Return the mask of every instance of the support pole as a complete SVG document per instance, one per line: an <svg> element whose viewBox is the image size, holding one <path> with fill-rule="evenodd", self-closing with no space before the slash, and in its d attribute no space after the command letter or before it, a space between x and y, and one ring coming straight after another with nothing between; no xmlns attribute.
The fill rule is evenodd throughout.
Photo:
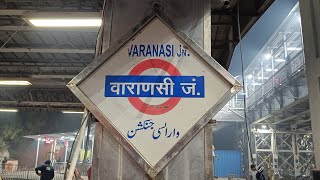
<svg viewBox="0 0 320 180"><path fill-rule="evenodd" d="M81 146L84 135L85 130L88 118L88 112L86 108L85 108L82 121L82 126L80 128L78 138L77 138L75 143L76 143L75 149L73 155L72 153L72 157L69 171L68 171L66 180L72 180L73 175L75 170L77 160L78 160L79 153L81 149Z"/></svg>
<svg viewBox="0 0 320 180"><path fill-rule="evenodd" d="M85 146L85 138L83 138L82 143L82 147L84 150Z"/></svg>
<svg viewBox="0 0 320 180"><path fill-rule="evenodd" d="M54 141L52 155L52 165L56 164L55 163L55 153L57 140L55 139Z"/></svg>
<svg viewBox="0 0 320 180"><path fill-rule="evenodd" d="M67 161L68 148L69 142L67 141L65 148L64 162L66 163Z"/></svg>
<svg viewBox="0 0 320 180"><path fill-rule="evenodd" d="M49 161L52 161L53 153L53 146L54 146L52 142L51 146L50 155L49 159L51 160Z"/></svg>
<svg viewBox="0 0 320 180"><path fill-rule="evenodd" d="M90 156L91 156L90 160L91 158L91 164L93 160L93 156L94 142L94 135L91 140L91 151Z"/></svg>
<svg viewBox="0 0 320 180"><path fill-rule="evenodd" d="M39 151L39 147L41 138L38 138L37 145L36 157L35 166L36 168L38 165L38 161Z"/></svg>
<svg viewBox="0 0 320 180"><path fill-rule="evenodd" d="M67 159L68 151L69 141L65 141L67 142L65 148L64 161L64 166L63 166L65 170L67 166Z"/></svg>
<svg viewBox="0 0 320 180"><path fill-rule="evenodd" d="M298 148L296 142L296 138L297 134L292 134L292 146L294 161L294 172L295 170L294 174L296 178L298 176L302 173L300 173L299 160Z"/></svg>

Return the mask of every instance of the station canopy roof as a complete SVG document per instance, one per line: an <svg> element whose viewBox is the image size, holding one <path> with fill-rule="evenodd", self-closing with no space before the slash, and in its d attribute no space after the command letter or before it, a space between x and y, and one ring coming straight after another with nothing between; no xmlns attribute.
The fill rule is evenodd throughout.
<svg viewBox="0 0 320 180"><path fill-rule="evenodd" d="M66 86L67 83L91 62L94 58L95 47L97 35L99 28L97 20L103 7L103 0L65 0L61 1L45 0L6 0L0 4L0 85L0 108L11 108L26 111L42 111L83 110L83 105L70 91ZM225 6L222 0L212 0L211 5L211 54L223 67L228 68L235 47L239 42L236 17L237 13L237 0L230 0L229 4ZM240 24L242 37L244 36L258 19L275 0L247 0L240 3ZM32 25L31 21L33 17L44 17L61 16L66 16L89 17L95 21L85 23L92 25L88 27L71 28L41 27L33 27L36 25L43 25L44 22L36 22ZM19 85L13 86L3 86L1 83L8 83L8 80L22 81ZM33 85L21 85L27 82ZM56 23L50 22L49 25Z"/></svg>

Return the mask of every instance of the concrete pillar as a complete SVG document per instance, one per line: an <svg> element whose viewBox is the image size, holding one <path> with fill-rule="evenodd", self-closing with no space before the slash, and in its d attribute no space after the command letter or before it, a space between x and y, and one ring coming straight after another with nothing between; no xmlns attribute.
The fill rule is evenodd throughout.
<svg viewBox="0 0 320 180"><path fill-rule="evenodd" d="M97 47L97 55L114 45L123 37L128 33L149 14L153 11L155 3L160 4L164 11L175 24L179 26L182 30L209 54L211 54L211 0L177 0L173 1L165 0L106 0L105 6L107 7L104 12L105 22L98 36ZM132 158L103 126L98 122L95 129L95 137L93 159L92 179L97 180L107 177L110 179L131 179L129 180L151 179L144 171ZM208 123L191 141L154 179L159 180L183 179L196 180L203 180L212 179L212 165L205 164L208 162L212 163L212 125Z"/></svg>
<svg viewBox="0 0 320 180"><path fill-rule="evenodd" d="M308 86L309 99L311 118L313 139L314 143L314 151L316 162L316 168L320 169L320 115L319 107L320 107L320 60L320 23L319 19L320 15L320 0L300 0L301 21L302 25L302 29L304 41L304 47L306 67L306 71Z"/></svg>

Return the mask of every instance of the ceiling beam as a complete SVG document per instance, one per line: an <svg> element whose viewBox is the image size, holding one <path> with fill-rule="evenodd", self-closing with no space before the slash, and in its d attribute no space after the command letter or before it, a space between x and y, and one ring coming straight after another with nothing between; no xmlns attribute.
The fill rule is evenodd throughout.
<svg viewBox="0 0 320 180"><path fill-rule="evenodd" d="M49 87L62 88L66 88L67 83L73 78L77 75L76 74L74 75L34 75L22 77L8 77L10 76L5 77L2 75L1 74L0 80L20 80L29 81L32 85L32 87Z"/></svg>
<svg viewBox="0 0 320 180"><path fill-rule="evenodd" d="M65 59L60 58L58 59L40 58L31 58L33 59L25 58L20 59L16 58L0 58L0 65L17 65L21 64L30 65L39 65L39 66L43 65L47 65L51 63L52 65L56 65L71 66L77 65L75 66L81 66L86 65L92 62L93 56L89 55L88 56L77 58L73 58L71 59L67 57L65 57Z"/></svg>
<svg viewBox="0 0 320 180"><path fill-rule="evenodd" d="M77 74L73 75L32 75L29 77L36 79L70 79L74 78Z"/></svg>
<svg viewBox="0 0 320 180"><path fill-rule="evenodd" d="M40 106L53 107L58 106L56 107L66 106L71 107L69 106L76 107L81 107L83 106L82 103L74 102L47 102L29 101L24 101L20 102L14 101L0 101L0 107L18 107L23 106L21 107L32 106Z"/></svg>
<svg viewBox="0 0 320 180"><path fill-rule="evenodd" d="M101 17L101 11L97 12L91 11L87 12L83 11L84 12L78 11L71 11L67 12L63 11L64 12L59 11L53 12L45 12L34 10L13 9L12 9L4 9L0 10L0 16L22 16L35 17L33 16L42 17L58 17L56 16L63 17L85 17L90 18L97 17Z"/></svg>
<svg viewBox="0 0 320 180"><path fill-rule="evenodd" d="M21 16L27 13L31 13L36 11L32 10L28 10L12 9L3 9L1 10L0 11L0 15L3 16Z"/></svg>
<svg viewBox="0 0 320 180"><path fill-rule="evenodd" d="M74 71L79 72L83 70L86 66L80 66L72 65L68 66L62 65L52 65L48 64L47 66L43 65L40 66L36 65L25 65L21 64L17 65L16 64L14 65L1 65L0 68L1 66L0 72L8 72L6 71L13 72L18 72L16 73L27 71L37 72L41 72L56 71L54 72L61 71Z"/></svg>
<svg viewBox="0 0 320 180"><path fill-rule="evenodd" d="M37 27L25 26L19 27L21 26L1 26L0 29L0 31L7 31L5 32L13 31L17 31L19 28L19 31L25 31L48 32L57 32L61 31L74 32L82 32L97 33L99 29L99 27L90 27L72 28L43 28Z"/></svg>
<svg viewBox="0 0 320 180"><path fill-rule="evenodd" d="M236 11L230 11L229 9L227 10L223 10L213 9L212 11L212 15L217 16L217 15L220 16L237 16ZM240 16L251 17L258 17L262 15L255 11L251 11L247 10L248 11L244 11L240 12ZM236 9L236 6L235 7Z"/></svg>
<svg viewBox="0 0 320 180"><path fill-rule="evenodd" d="M252 17L249 22L245 25L241 31L241 36L244 37L244 36L251 28L261 16L271 5L274 1L275 0L264 0L260 7L258 8L256 12L257 16L252 16Z"/></svg>
<svg viewBox="0 0 320 180"><path fill-rule="evenodd" d="M47 48L2 48L0 51L2 53L17 53L15 52L24 53L63 53L61 54L68 53L72 53L87 54L91 54L95 53L95 50L93 49L65 49Z"/></svg>
<svg viewBox="0 0 320 180"><path fill-rule="evenodd" d="M1 86L0 91L0 101L15 101L19 102L28 101L49 102L64 102L68 103L69 102L73 103L76 102L80 102L76 97L66 86L62 87L49 87L51 88L43 87L37 87L31 86L25 87ZM28 94L32 94L32 97L28 96Z"/></svg>

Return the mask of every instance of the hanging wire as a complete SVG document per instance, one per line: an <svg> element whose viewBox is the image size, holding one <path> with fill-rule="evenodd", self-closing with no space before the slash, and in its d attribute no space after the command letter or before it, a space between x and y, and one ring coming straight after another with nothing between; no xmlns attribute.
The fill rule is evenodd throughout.
<svg viewBox="0 0 320 180"><path fill-rule="evenodd" d="M237 5L237 22L238 30L239 46L240 52L241 70L242 82L244 98L244 118L246 130L247 139L249 147L250 156L252 164L254 164L253 159L252 149L251 140L250 130L248 124L249 123L247 118L246 101L246 92L245 85L244 68L243 57L242 44L242 40L240 22L240 0L238 0Z"/></svg>

